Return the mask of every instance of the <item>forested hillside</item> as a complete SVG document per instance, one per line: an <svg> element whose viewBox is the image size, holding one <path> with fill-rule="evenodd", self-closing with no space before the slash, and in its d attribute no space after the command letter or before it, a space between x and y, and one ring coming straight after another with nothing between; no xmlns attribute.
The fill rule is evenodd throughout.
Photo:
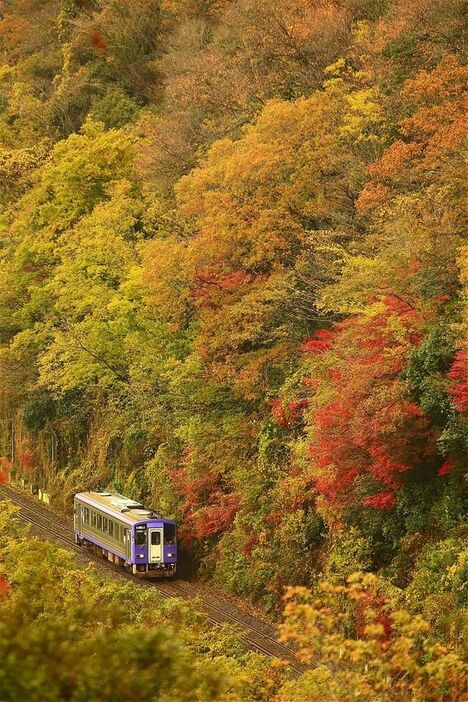
<svg viewBox="0 0 468 702"><path fill-rule="evenodd" d="M463 471L466 467L468 399L465 302L468 280L466 232L466 4L458 0L3 0L0 4L0 431L3 468L47 489L65 507L75 491L110 487L142 500L178 520L185 550L203 575L275 612L287 585L314 587L322 578L341 587L354 571L373 572L388 584L404 590L408 608L423 613L436 637L461 645L464 568Z"/></svg>

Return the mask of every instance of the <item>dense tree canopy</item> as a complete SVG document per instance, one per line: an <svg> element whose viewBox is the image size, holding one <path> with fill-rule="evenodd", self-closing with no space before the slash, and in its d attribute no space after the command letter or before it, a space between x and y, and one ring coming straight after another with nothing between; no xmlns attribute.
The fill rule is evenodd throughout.
<svg viewBox="0 0 468 702"><path fill-rule="evenodd" d="M151 503L180 522L180 535L196 566L223 586L275 609L287 584L314 586L320 574L340 583L355 570L371 570L408 592L409 607L418 610L426 596L423 573L440 545L439 575L454 566L463 517L463 473L467 450L466 309L467 267L465 181L466 111L465 17L462 0L222 0L39 0L0 2L0 453L16 473L47 489L68 509L70 494L82 488L112 487ZM460 608L454 588L440 586L426 615L439 636L459 642L448 611Z"/></svg>

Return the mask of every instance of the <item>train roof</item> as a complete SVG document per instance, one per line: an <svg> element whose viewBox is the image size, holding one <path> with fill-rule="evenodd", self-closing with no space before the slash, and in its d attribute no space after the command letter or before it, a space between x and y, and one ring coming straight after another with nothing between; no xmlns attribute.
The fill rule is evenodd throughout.
<svg viewBox="0 0 468 702"><path fill-rule="evenodd" d="M175 523L173 520L169 520L156 513L152 510L144 507L141 503L117 493L104 491L100 492L89 491L75 494L75 498L89 505L101 509L108 514L112 514L121 521L131 524L149 520L154 520Z"/></svg>

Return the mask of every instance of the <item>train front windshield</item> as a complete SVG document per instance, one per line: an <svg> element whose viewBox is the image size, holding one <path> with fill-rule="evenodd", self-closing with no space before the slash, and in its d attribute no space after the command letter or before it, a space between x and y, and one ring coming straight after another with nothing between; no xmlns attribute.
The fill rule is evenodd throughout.
<svg viewBox="0 0 468 702"><path fill-rule="evenodd" d="M137 526L136 529L136 536L135 540L136 544L140 546L146 544L146 527Z"/></svg>
<svg viewBox="0 0 468 702"><path fill-rule="evenodd" d="M176 529L175 525L171 524L164 524L164 545L175 545L176 541Z"/></svg>

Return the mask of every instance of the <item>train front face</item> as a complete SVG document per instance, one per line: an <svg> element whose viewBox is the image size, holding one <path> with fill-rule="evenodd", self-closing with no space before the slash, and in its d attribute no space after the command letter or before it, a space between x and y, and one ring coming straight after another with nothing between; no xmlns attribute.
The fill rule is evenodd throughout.
<svg viewBox="0 0 468 702"><path fill-rule="evenodd" d="M135 524L133 528L132 549L132 563L135 567L134 571L141 577L171 577L176 574L177 560L177 535L175 522L166 519L160 520L153 519Z"/></svg>

